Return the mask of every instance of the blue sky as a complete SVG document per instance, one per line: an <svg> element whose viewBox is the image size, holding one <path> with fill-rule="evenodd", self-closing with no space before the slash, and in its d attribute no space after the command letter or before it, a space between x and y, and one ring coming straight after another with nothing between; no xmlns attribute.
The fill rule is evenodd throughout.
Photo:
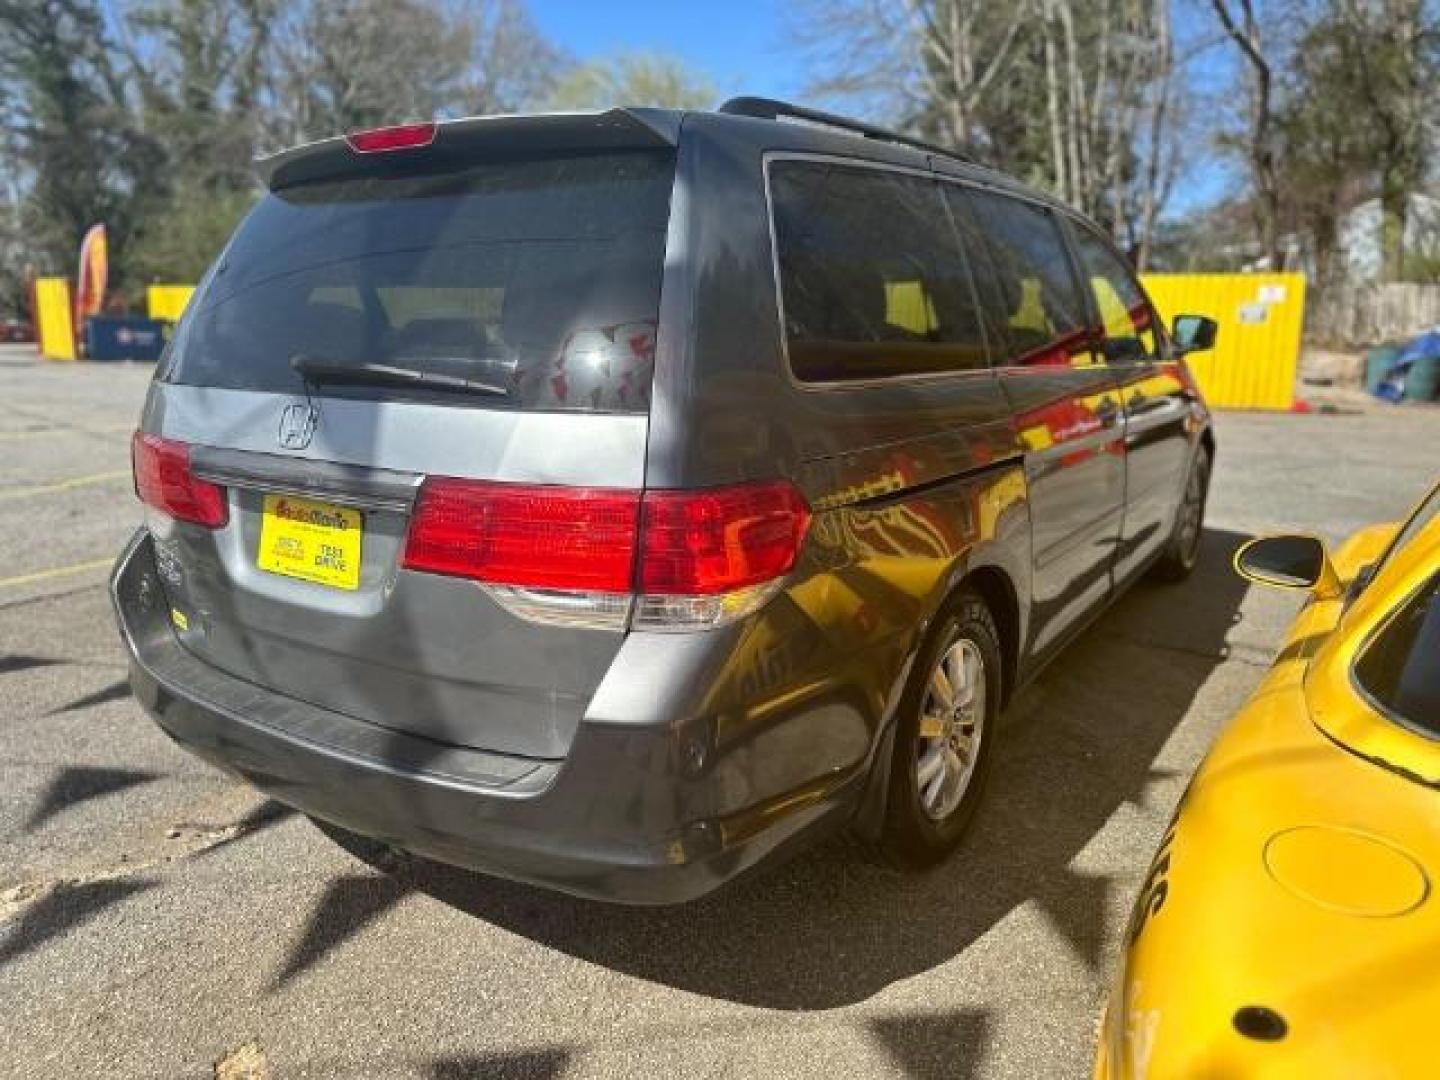
<svg viewBox="0 0 1440 1080"><path fill-rule="evenodd" d="M530 0L530 12L545 36L583 59L630 50L659 50L677 54L694 68L707 72L725 95L745 92L766 96L798 96L804 81L801 61L789 42L783 10L788 6L776 0L730 0L724 4L699 0L609 0L600 4L583 0Z"/></svg>
<svg viewBox="0 0 1440 1080"><path fill-rule="evenodd" d="M788 6L779 0L668 0L610 0L601 4L582 0L529 0L530 12L543 34L579 58L586 59L632 50L655 50L676 54L696 70L707 73L724 96L746 93L804 101L805 64L789 33L785 12ZM1204 152L1177 185L1168 211L1174 215L1217 200L1232 178ZM1181 40L1211 34L1211 27L1181 6ZM1206 66L1208 74L1227 74L1223 50L1210 49L1198 62Z"/></svg>

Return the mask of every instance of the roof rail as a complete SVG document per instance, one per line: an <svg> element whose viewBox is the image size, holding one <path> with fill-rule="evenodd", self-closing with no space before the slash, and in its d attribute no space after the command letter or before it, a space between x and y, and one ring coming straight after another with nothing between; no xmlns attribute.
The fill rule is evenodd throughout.
<svg viewBox="0 0 1440 1080"><path fill-rule="evenodd" d="M934 144L844 116L765 97L739 96L727 100L717 109L720 113L775 120L785 117L853 132L867 138L901 144L917 149L973 164L978 164L974 158L962 152Z"/></svg>

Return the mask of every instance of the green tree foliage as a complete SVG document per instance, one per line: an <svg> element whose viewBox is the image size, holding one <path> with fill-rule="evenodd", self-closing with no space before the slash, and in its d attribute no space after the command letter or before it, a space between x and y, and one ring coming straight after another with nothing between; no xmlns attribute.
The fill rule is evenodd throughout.
<svg viewBox="0 0 1440 1080"><path fill-rule="evenodd" d="M0 78L10 99L5 118L7 140L24 192L19 198L20 229L30 250L26 253L42 272L71 271L85 230L102 220L110 230L112 259L122 259L131 238L154 209L155 179L163 169L164 150L137 120L135 106L95 0L0 0Z"/></svg>
<svg viewBox="0 0 1440 1080"><path fill-rule="evenodd" d="M424 118L515 111L544 102L569 60L537 32L522 0L0 0L0 92L11 105L0 118L0 143L8 166L0 190L0 309L7 312L23 304L25 267L73 275L81 237L90 225L104 221L111 236L111 281L133 297L147 281L195 281L259 193L252 163L256 156L285 146L361 128Z"/></svg>
<svg viewBox="0 0 1440 1080"><path fill-rule="evenodd" d="M218 254L233 231L258 198L258 193L250 189L214 192L187 185L179 188L165 204L164 213L133 244L127 259L125 279L135 288L151 283L195 283Z"/></svg>
<svg viewBox="0 0 1440 1080"><path fill-rule="evenodd" d="M1352 95L1353 72L1348 67L1345 44L1335 22L1323 19L1300 34L1292 61L1288 64L1284 98L1275 118L1279 142L1277 156L1285 165L1279 179L1279 193L1288 212L1287 226L1307 233L1313 250L1318 285L1324 287L1336 276L1340 221L1348 205L1364 192L1369 167L1369 135L1350 109L1337 109L1334 103Z"/></svg>
<svg viewBox="0 0 1440 1080"><path fill-rule="evenodd" d="M1384 215L1383 243L1385 272L1392 281L1405 277L1406 264L1405 241L1410 200L1427 179L1433 165L1436 121L1434 91L1440 71L1440 12L1422 0L1339 0L1320 22L1319 29L1331 39L1339 62L1326 73L1330 79L1307 88L1307 92L1335 90L1332 102L1350 102L1349 112L1358 129L1353 138L1374 163Z"/></svg>
<svg viewBox="0 0 1440 1080"><path fill-rule="evenodd" d="M549 98L548 107L559 111L594 109L616 106L648 106L687 109L713 108L718 102L719 91L708 79L693 74L679 58L668 54L631 52L578 65L560 79Z"/></svg>

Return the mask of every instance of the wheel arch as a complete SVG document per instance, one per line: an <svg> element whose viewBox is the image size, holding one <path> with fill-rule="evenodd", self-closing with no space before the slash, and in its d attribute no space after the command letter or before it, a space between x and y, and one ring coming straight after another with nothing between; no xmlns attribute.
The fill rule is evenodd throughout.
<svg viewBox="0 0 1440 1080"><path fill-rule="evenodd" d="M1000 641L1002 686L1001 707L1007 706L1017 681L1019 660L1020 616L1018 595L1011 577L1000 567L986 563L971 570L958 583L952 596L967 588L977 594L986 605L994 621Z"/></svg>

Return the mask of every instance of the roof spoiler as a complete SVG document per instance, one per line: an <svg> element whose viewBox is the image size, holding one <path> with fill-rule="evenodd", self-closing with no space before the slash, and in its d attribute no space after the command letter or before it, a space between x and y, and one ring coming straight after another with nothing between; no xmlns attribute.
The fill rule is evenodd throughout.
<svg viewBox="0 0 1440 1080"><path fill-rule="evenodd" d="M592 151L657 148L677 145L682 115L670 110L614 108L604 112L485 116L436 123L431 141L378 155L357 151L351 137L338 136L292 148L256 160L255 166L263 183L272 191L307 182L351 176L383 175L421 163L439 167L472 165L488 151L507 157L554 151Z"/></svg>

